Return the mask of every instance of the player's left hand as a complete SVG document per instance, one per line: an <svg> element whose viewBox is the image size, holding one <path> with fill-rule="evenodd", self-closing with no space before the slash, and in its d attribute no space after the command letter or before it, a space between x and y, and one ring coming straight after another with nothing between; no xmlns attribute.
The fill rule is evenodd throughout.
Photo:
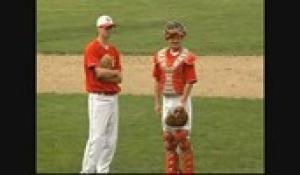
<svg viewBox="0 0 300 175"><path fill-rule="evenodd" d="M158 114L159 117L161 117L161 109L160 104L156 103L154 105L154 111L157 115Z"/></svg>
<svg viewBox="0 0 300 175"><path fill-rule="evenodd" d="M178 106L171 112L169 112L167 116L165 121L167 125L172 126L184 126L187 122L188 118L188 114L185 109L184 107Z"/></svg>

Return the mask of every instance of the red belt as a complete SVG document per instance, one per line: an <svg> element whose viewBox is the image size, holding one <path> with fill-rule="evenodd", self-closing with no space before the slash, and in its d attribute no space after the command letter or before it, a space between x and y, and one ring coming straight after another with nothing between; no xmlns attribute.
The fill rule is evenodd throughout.
<svg viewBox="0 0 300 175"><path fill-rule="evenodd" d="M92 92L100 95L107 95L112 96L118 93L116 92Z"/></svg>

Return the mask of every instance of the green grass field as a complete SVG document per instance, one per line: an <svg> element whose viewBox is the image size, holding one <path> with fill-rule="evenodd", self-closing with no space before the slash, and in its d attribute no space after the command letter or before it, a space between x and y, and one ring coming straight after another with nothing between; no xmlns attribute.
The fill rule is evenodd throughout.
<svg viewBox="0 0 300 175"><path fill-rule="evenodd" d="M188 31L188 35L184 43L186 47L193 51L199 55L263 55L263 5L264 0L171 0L111 0L107 1L101 0L37 0L37 51L40 53L64 53L81 54L86 43L91 39L95 37L96 31L95 26L96 18L102 14L107 14L111 16L119 26L114 32L112 40L122 53L127 54L152 54L157 50L165 45L162 34L163 28L167 20L177 20L185 24Z"/></svg>
<svg viewBox="0 0 300 175"><path fill-rule="evenodd" d="M234 173L251 172L260 173L264 172L263 157L264 146L263 141L263 100L212 98L205 98L197 97L193 98L193 110L194 114L193 118L192 139L194 148L196 163L196 172L211 173L217 173L221 172ZM37 94L37 172L41 173L46 172L54 173L72 172L76 173L80 171L81 165L81 159L83 154L88 128L86 95L82 94L61 95L55 94ZM119 97L120 103L120 114L119 137L116 154L112 163L111 168L111 173L124 173L147 172L158 173L163 171L163 145L161 139L161 132L160 121L154 114L152 110L152 97L148 96L131 96L123 95Z"/></svg>

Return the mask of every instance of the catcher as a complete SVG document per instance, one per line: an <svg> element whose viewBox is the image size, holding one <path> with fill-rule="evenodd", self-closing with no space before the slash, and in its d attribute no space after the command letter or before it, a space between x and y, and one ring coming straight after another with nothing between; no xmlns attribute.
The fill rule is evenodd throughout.
<svg viewBox="0 0 300 175"><path fill-rule="evenodd" d="M161 119L163 131L163 138L165 150L165 173L176 173L180 172L185 173L194 173L194 162L192 146L190 138L191 131L192 115L191 91L193 86L197 81L194 61L195 63L196 56L187 49L181 46L181 42L186 35L186 31L184 26L177 22L167 22L164 32L165 41L167 41L168 47L159 50L154 56L153 62L154 64L153 68L154 86L154 111L160 114L161 110L160 100L162 95L162 112ZM182 169L180 166L182 163Z"/></svg>

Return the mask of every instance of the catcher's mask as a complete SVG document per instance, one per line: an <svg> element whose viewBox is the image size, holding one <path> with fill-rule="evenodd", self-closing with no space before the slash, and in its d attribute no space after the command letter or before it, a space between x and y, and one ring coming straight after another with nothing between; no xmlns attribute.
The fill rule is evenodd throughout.
<svg viewBox="0 0 300 175"><path fill-rule="evenodd" d="M186 32L185 27L180 23L175 21L171 21L167 23L165 27L164 34L166 40L168 40L168 39L176 37L183 38L186 36Z"/></svg>

